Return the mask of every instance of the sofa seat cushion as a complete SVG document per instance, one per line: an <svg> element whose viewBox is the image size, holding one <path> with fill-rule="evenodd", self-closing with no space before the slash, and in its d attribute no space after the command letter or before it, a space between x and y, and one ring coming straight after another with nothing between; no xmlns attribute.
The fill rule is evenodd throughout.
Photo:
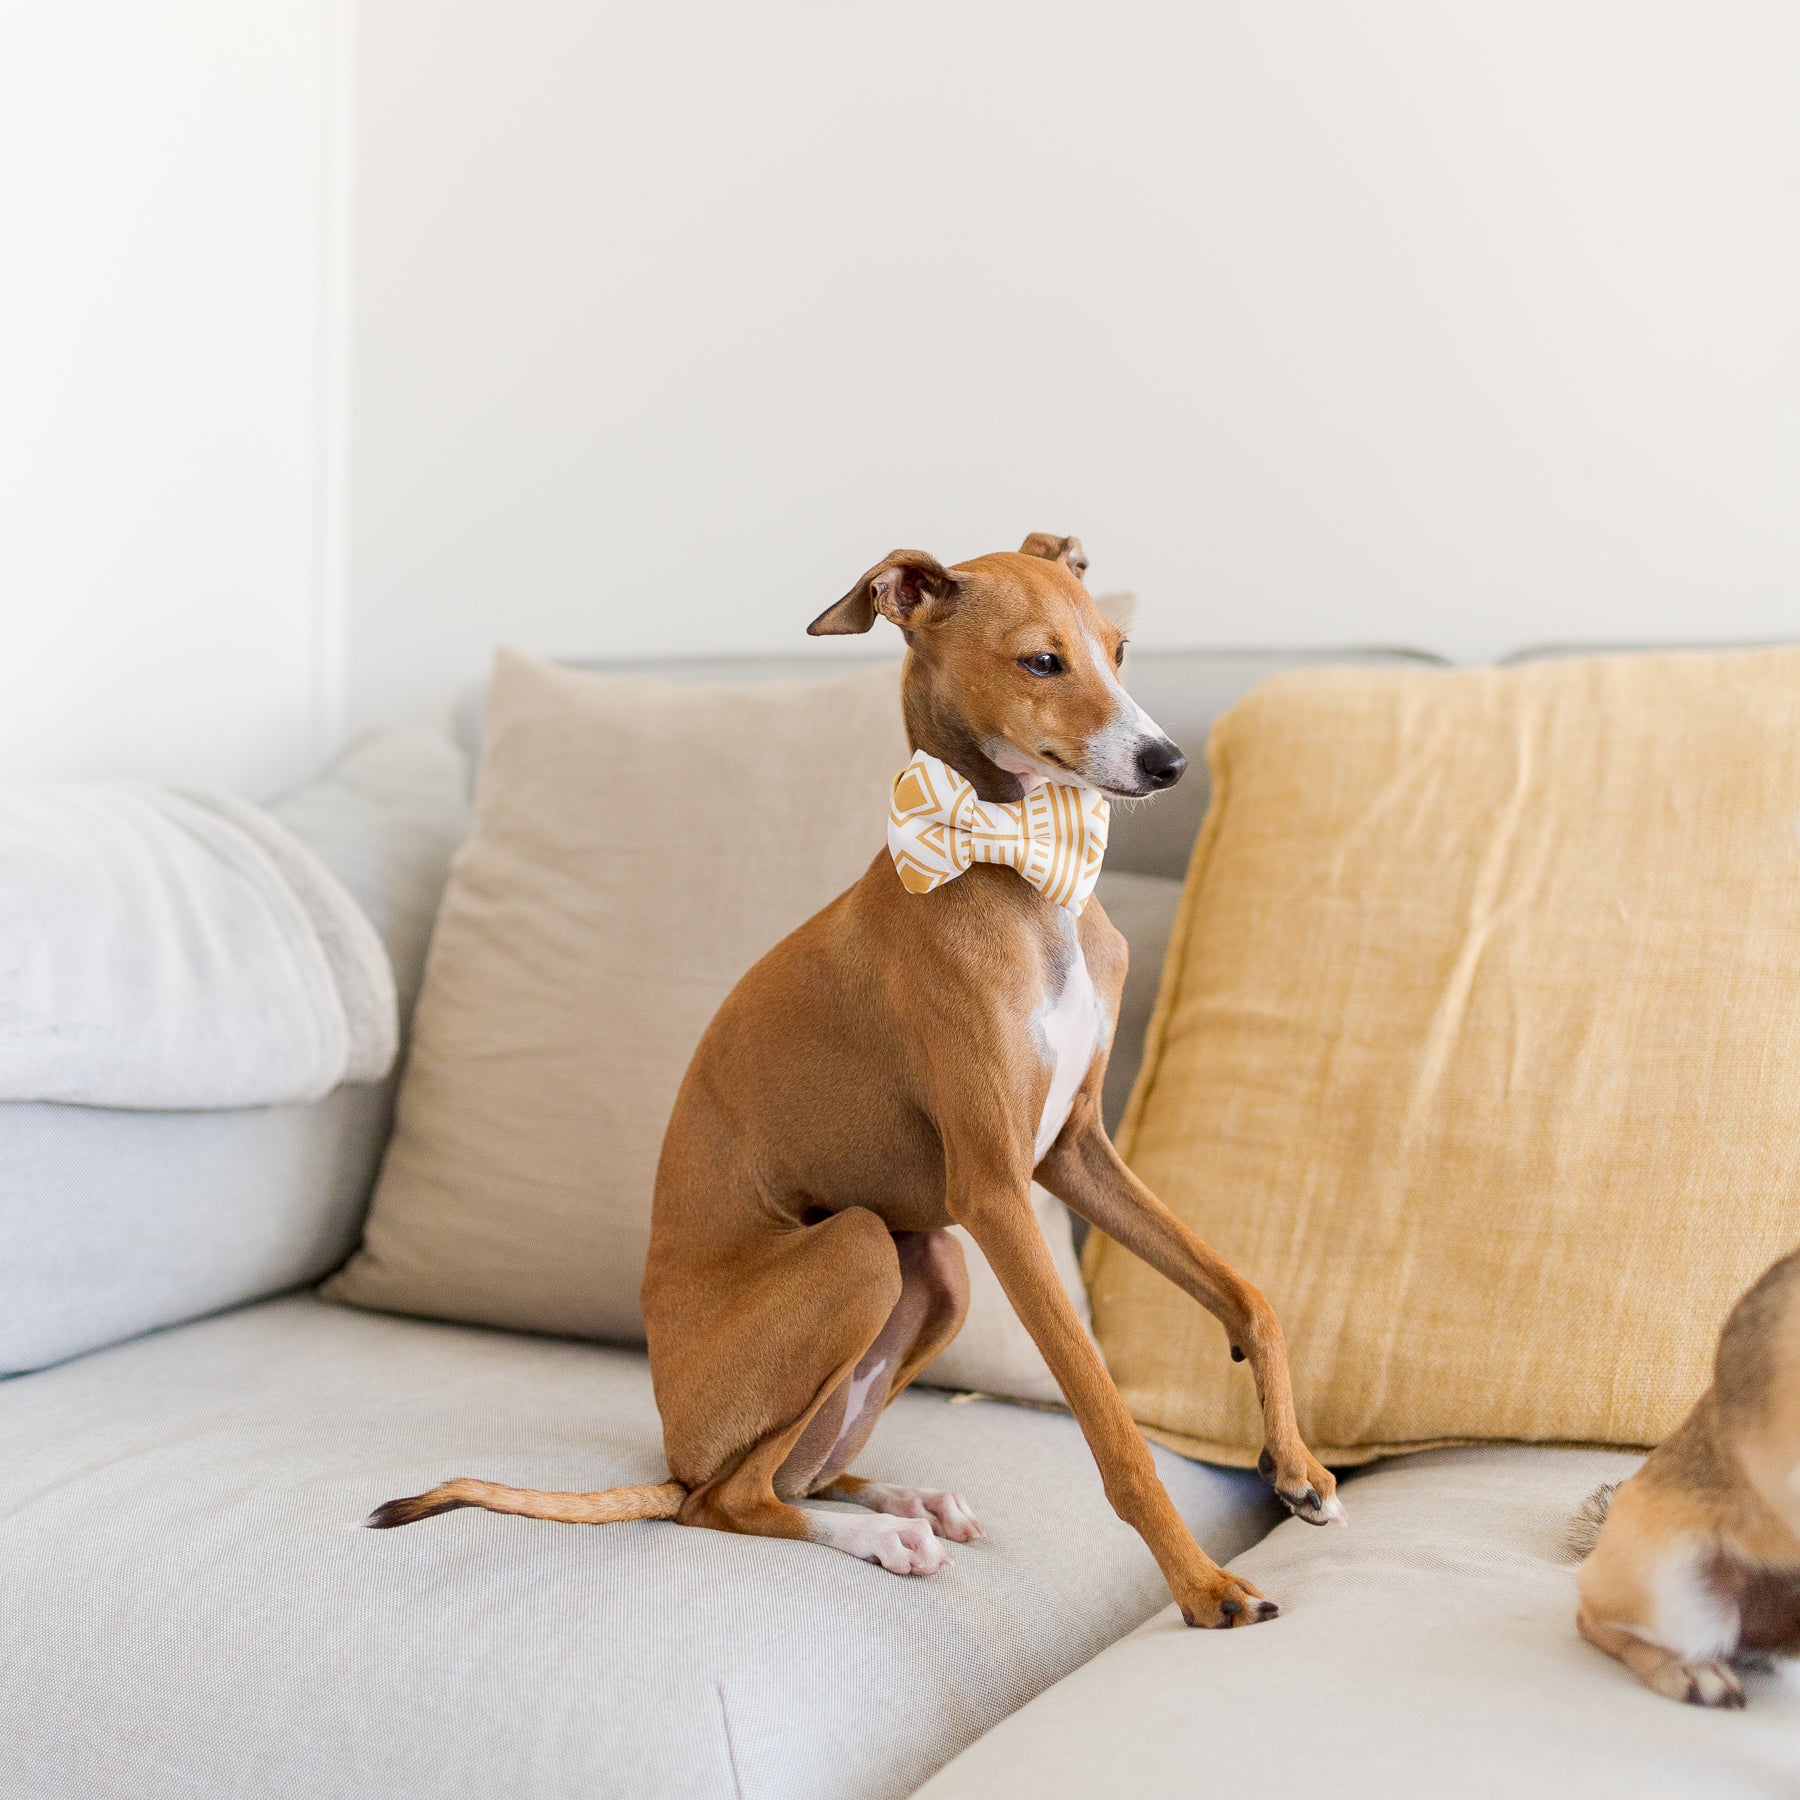
<svg viewBox="0 0 1800 1800"><path fill-rule="evenodd" d="M1570 1515L1599 1482L1621 1480L1640 1460L1626 1453L1511 1446L1437 1451L1379 1467L1344 1486L1351 1530L1320 1532L1291 1520L1234 1564L1282 1604L1282 1617L1246 1633L1188 1632L1171 1608L1029 1705L926 1784L919 1800L1163 1799L1200 1792L1213 1771L1248 1771L1258 1793L1328 1792L1337 1800L1630 1796L1637 1800L1716 1800L1795 1793L1800 1772L1800 1694L1780 1673L1751 1676L1747 1712L1712 1712L1667 1701L1578 1637L1574 1626L1575 1570L1562 1545Z"/></svg>
<svg viewBox="0 0 1800 1800"><path fill-rule="evenodd" d="M359 1528L373 1504L464 1472L527 1485L586 1488L663 1479L665 1469L646 1359L635 1352L366 1314L299 1295L178 1328L0 1385L0 1568L0 1790L11 1800L205 1800L303 1793L313 1800L485 1793L536 1800L629 1796L860 1800L904 1794L996 1721L1151 1615L1167 1596L1148 1553L1108 1509L1083 1439L1065 1414L913 1391L891 1408L862 1463L865 1474L967 1492L989 1531L939 1577L906 1580L819 1546L729 1536L657 1522L574 1529L467 1510L387 1533ZM1239 1552L1270 1524L1260 1481L1158 1455L1176 1502L1215 1555Z"/></svg>

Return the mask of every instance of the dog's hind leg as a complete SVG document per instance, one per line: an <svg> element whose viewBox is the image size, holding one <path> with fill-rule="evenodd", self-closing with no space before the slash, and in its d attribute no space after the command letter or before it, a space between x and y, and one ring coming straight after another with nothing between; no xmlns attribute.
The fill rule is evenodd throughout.
<svg viewBox="0 0 1800 1800"><path fill-rule="evenodd" d="M1690 1704L1723 1708L1741 1708L1746 1702L1739 1678L1725 1660L1716 1657L1688 1660L1662 1645L1645 1640L1617 1624L1591 1616L1585 1605L1577 1613L1578 1628L1588 1641L1620 1661L1656 1693Z"/></svg>
<svg viewBox="0 0 1800 1800"><path fill-rule="evenodd" d="M1717 1580L1718 1548L1689 1496L1657 1481L1672 1459L1666 1444L1639 1473L1616 1489L1597 1540L1580 1571L1577 1623L1583 1638L1619 1660L1653 1690L1675 1700L1708 1707L1742 1707L1745 1693L1729 1662L1741 1634L1740 1610Z"/></svg>
<svg viewBox="0 0 1800 1800"><path fill-rule="evenodd" d="M912 1241L944 1234L891 1234L875 1213L853 1207L815 1224L773 1228L713 1249L711 1281L689 1260L681 1287L646 1285L646 1318L671 1474L689 1490L676 1517L687 1525L824 1543L899 1573L932 1574L950 1560L926 1520L810 1511L793 1504L827 1484L863 1443L887 1399L923 1365L921 1339L946 1341L945 1296L908 1275L937 1259ZM660 1303L662 1293L681 1293L682 1312Z"/></svg>
<svg viewBox="0 0 1800 1800"><path fill-rule="evenodd" d="M882 1514L925 1521L937 1536L952 1542L974 1542L985 1534L969 1503L959 1492L909 1488L850 1475L847 1467L863 1447L880 1411L955 1337L968 1308L968 1280L961 1247L947 1230L895 1234L903 1284L902 1298L852 1378L852 1388L882 1367L898 1367L885 1398L869 1394L858 1404L847 1399L840 1426L808 1488L813 1497L849 1502ZM801 1464L807 1445L798 1446L791 1461Z"/></svg>

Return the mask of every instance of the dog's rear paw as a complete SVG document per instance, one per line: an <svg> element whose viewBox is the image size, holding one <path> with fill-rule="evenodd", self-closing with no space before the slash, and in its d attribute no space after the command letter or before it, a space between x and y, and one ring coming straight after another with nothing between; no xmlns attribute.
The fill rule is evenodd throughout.
<svg viewBox="0 0 1800 1800"><path fill-rule="evenodd" d="M938 1536L952 1542L963 1543L978 1541L985 1536L984 1530L966 1499L957 1492L929 1492L920 1496Z"/></svg>
<svg viewBox="0 0 1800 1800"><path fill-rule="evenodd" d="M814 1512L809 1516L809 1534L813 1541L824 1543L900 1575L932 1575L952 1565L952 1559L927 1520L868 1513L852 1514Z"/></svg>
<svg viewBox="0 0 1800 1800"><path fill-rule="evenodd" d="M864 1559L877 1562L890 1572L907 1575L931 1575L952 1565L952 1557L926 1521L877 1517L868 1549L863 1552Z"/></svg>
<svg viewBox="0 0 1800 1800"><path fill-rule="evenodd" d="M870 1482L864 1485L853 1496L856 1503L882 1513L900 1517L923 1519L931 1525L939 1538L956 1543L975 1542L986 1535L969 1503L960 1493L914 1489Z"/></svg>
<svg viewBox="0 0 1800 1800"><path fill-rule="evenodd" d="M1279 1606L1261 1594L1252 1584L1220 1570L1204 1594L1181 1601L1182 1618L1189 1627L1208 1629L1238 1628L1263 1622L1278 1616Z"/></svg>
<svg viewBox="0 0 1800 1800"><path fill-rule="evenodd" d="M1672 1658L1658 1669L1649 1683L1656 1691L1684 1703L1711 1708L1736 1709L1745 1706L1745 1694L1737 1675L1725 1662L1714 1660L1685 1663Z"/></svg>

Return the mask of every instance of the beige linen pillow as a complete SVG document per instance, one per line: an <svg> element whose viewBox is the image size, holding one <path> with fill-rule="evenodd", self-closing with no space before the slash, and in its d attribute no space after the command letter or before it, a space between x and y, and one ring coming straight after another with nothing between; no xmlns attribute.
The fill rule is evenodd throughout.
<svg viewBox="0 0 1800 1800"><path fill-rule="evenodd" d="M1148 1185L1268 1295L1286 1325L1302 1432L1328 1463L1470 1438L1646 1445L1665 1437L1707 1382L1719 1324L1738 1292L1800 1237L1800 650L1607 658L1444 673L1319 670L1267 681L1217 722L1209 752L1215 796L1196 849L1121 1149ZM1253 1462L1261 1441L1250 1379L1228 1361L1220 1328L1130 1255L1095 1234L1086 1254L1097 1336L1137 1418L1173 1447L1231 1462Z"/></svg>
<svg viewBox="0 0 1800 1800"><path fill-rule="evenodd" d="M661 1133L695 1044L730 987L768 948L857 879L883 845L889 784L907 757L895 663L812 682L705 685L567 671L503 650L489 694L473 836L457 856L432 940L393 1132L359 1252L323 1289L330 1298L372 1308L548 1333L641 1343L640 1288ZM975 1295L966 1337L946 1351L953 1384L1036 1399L1054 1395L1047 1369L969 1243ZM1086 1311L1065 1209L1052 1201L1040 1212L1053 1252Z"/></svg>

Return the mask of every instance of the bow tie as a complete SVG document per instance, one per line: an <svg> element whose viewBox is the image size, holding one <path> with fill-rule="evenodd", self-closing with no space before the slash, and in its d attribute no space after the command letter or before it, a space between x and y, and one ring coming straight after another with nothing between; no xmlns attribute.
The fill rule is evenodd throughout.
<svg viewBox="0 0 1800 1800"><path fill-rule="evenodd" d="M1009 865L1056 904L1080 914L1098 879L1107 839L1110 805L1101 793L1062 784L1042 783L1016 803L983 802L966 779L937 758L919 750L894 780L887 832L890 853L902 883L914 894L927 894L978 862Z"/></svg>

